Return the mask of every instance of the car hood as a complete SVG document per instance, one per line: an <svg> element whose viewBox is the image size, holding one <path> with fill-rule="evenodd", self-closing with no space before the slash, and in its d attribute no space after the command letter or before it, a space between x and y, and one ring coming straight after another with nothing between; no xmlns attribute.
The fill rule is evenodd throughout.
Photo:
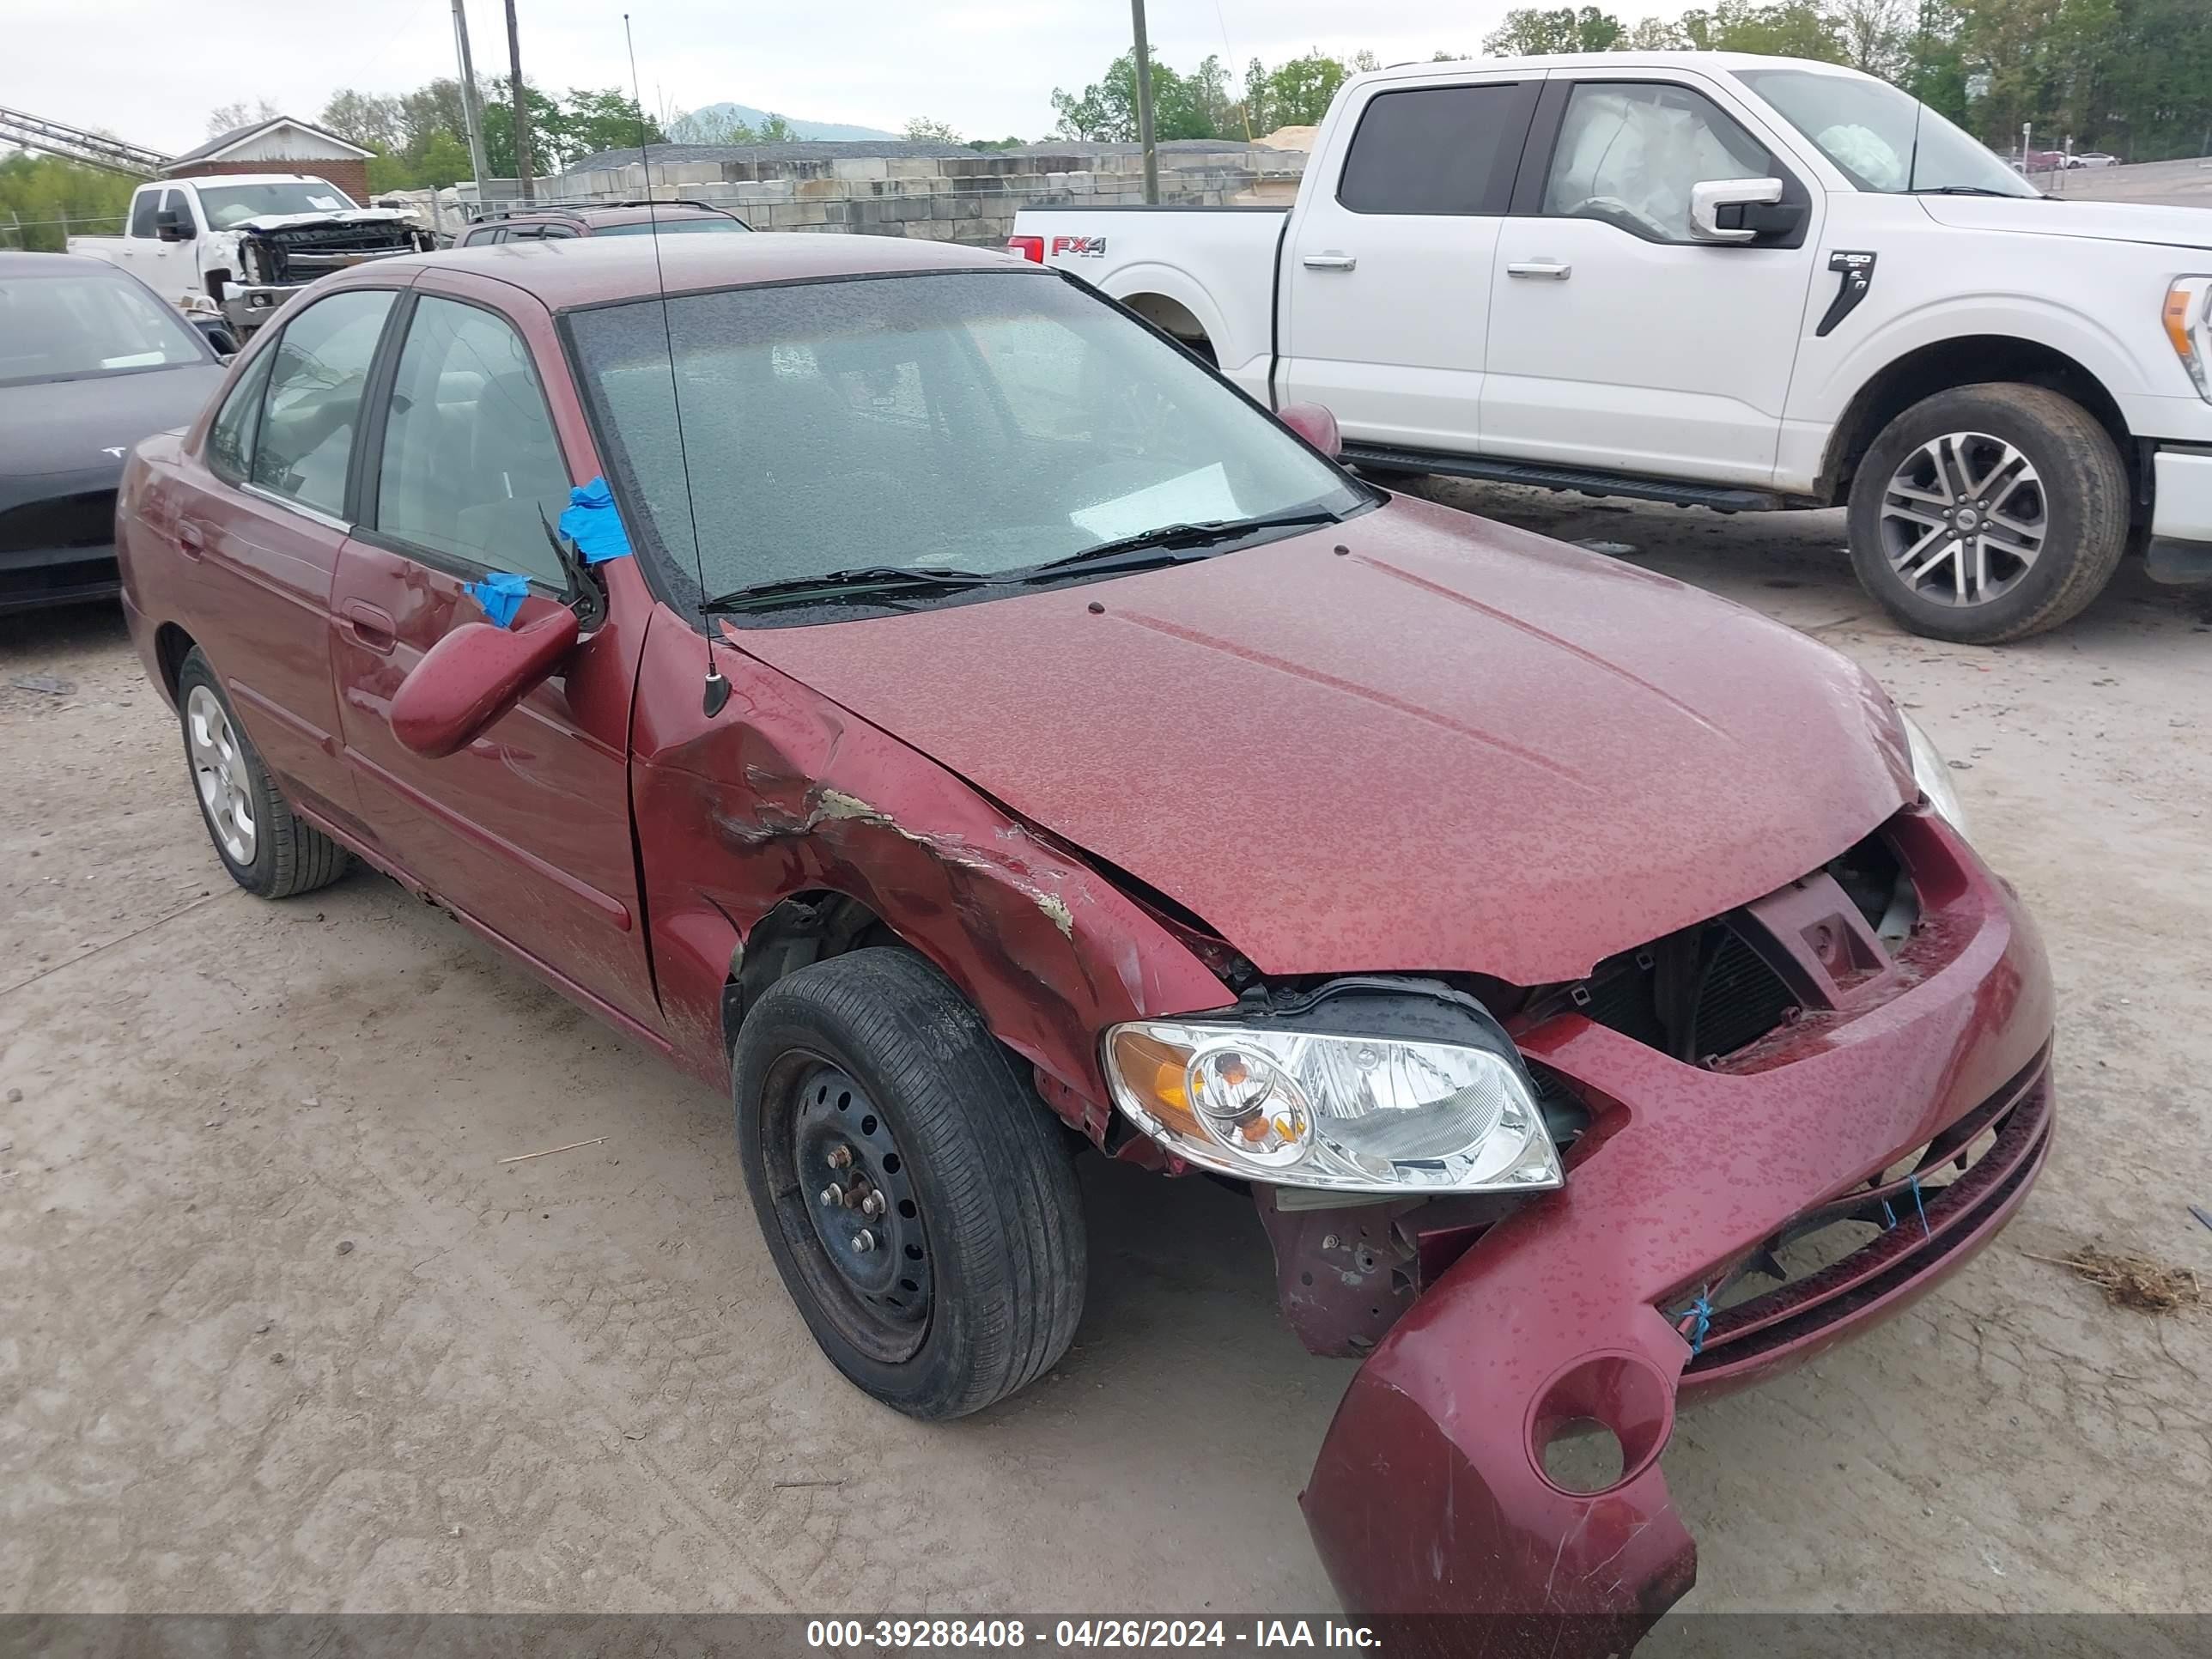
<svg viewBox="0 0 2212 1659"><path fill-rule="evenodd" d="M2136 204L2070 200L1925 195L1917 198L1934 221L1950 228L2059 235L2195 248L2212 248L2212 210Z"/></svg>
<svg viewBox="0 0 2212 1659"><path fill-rule="evenodd" d="M356 224L394 223L411 225L411 216L401 210L368 208L260 216L240 222L228 228L234 230L270 231L307 226L317 227Z"/></svg>
<svg viewBox="0 0 2212 1659"><path fill-rule="evenodd" d="M0 386L0 488L14 488L17 482L37 477L104 470L120 475L123 451L155 432L189 424L222 381L226 371L216 363L207 362L64 380Z"/></svg>
<svg viewBox="0 0 2212 1659"><path fill-rule="evenodd" d="M1641 569L1436 506L1400 500L1334 528L1156 572L1006 599L831 625L731 631L732 642L927 754L1033 822L1179 901L1271 975L1378 970L1468 970L1528 985L1580 978L1600 960L1766 894L1841 853L1916 794L1893 706L1868 675L1828 649L1765 618Z"/></svg>

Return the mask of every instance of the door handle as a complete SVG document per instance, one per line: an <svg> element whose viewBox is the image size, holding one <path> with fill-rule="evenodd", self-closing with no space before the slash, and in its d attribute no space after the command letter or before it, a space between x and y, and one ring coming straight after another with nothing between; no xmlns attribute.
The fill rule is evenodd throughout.
<svg viewBox="0 0 2212 1659"><path fill-rule="evenodd" d="M179 521L176 527L176 542L179 551L185 557L197 561L204 556L206 546L205 533L200 526L188 521Z"/></svg>
<svg viewBox="0 0 2212 1659"><path fill-rule="evenodd" d="M377 607L358 599L346 602L343 611L344 625L354 638L367 649L378 655L390 654L396 646L396 628L390 616Z"/></svg>
<svg viewBox="0 0 2212 1659"><path fill-rule="evenodd" d="M1509 276L1559 281L1565 281L1571 276L1571 264L1549 260L1530 261L1510 263L1506 267Z"/></svg>
<svg viewBox="0 0 2212 1659"><path fill-rule="evenodd" d="M1303 255L1302 263L1307 269L1350 271L1356 268L1356 257L1338 252Z"/></svg>

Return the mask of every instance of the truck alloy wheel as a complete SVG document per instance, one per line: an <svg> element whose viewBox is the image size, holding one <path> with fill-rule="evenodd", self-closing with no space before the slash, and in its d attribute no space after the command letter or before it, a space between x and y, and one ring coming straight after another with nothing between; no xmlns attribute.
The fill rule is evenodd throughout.
<svg viewBox="0 0 2212 1659"><path fill-rule="evenodd" d="M2020 450L2002 439L1979 433L1958 432L1941 435L1915 447L1895 469L1883 493L1881 527L1884 554L1899 582L1932 603L1974 605L1990 603L2012 589L2027 574L2042 550L2050 523L2040 477Z"/></svg>

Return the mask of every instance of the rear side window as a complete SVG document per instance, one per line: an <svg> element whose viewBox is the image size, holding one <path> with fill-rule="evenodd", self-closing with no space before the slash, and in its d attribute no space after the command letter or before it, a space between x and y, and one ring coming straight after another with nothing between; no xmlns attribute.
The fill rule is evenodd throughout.
<svg viewBox="0 0 2212 1659"><path fill-rule="evenodd" d="M151 187L141 190L133 198L128 230L129 236L138 238L153 238L155 234L155 218L161 191Z"/></svg>
<svg viewBox="0 0 2212 1659"><path fill-rule="evenodd" d="M235 483L247 477L258 419L275 352L264 352L252 364L227 398L211 427L207 446L207 459L213 471Z"/></svg>
<svg viewBox="0 0 2212 1659"><path fill-rule="evenodd" d="M395 295L391 290L365 289L337 293L309 306L288 324L273 353L269 387L255 439L250 477L255 485L327 514L342 515L352 442L370 364Z"/></svg>
<svg viewBox="0 0 2212 1659"><path fill-rule="evenodd" d="M424 295L417 302L397 368L379 472L376 528L395 539L477 565L527 574L561 587L566 580L544 530L567 507L570 480L527 348L511 325L490 312L452 300Z"/></svg>
<svg viewBox="0 0 2212 1659"><path fill-rule="evenodd" d="M1378 94L1370 100L1355 131L1337 191L1340 205L1357 213L1431 216L1483 216L1504 214L1538 88L1531 82L1418 88Z"/></svg>

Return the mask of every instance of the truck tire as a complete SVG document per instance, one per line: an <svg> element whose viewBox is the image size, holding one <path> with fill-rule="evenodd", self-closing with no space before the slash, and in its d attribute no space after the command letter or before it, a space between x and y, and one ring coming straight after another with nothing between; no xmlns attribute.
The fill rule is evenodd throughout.
<svg viewBox="0 0 2212 1659"><path fill-rule="evenodd" d="M2109 581L2127 545L2130 500L2127 472L2109 434L2087 410L2056 391L2022 384L1993 383L1949 389L1911 405L1883 428L1857 467L1849 499L1849 541L1854 568L1863 586L1893 618L1915 633L1957 643L1993 644L2018 640L2057 626L2081 611Z"/></svg>
<svg viewBox="0 0 2212 1659"><path fill-rule="evenodd" d="M205 654L196 646L186 654L179 674L177 701L190 775L210 837L226 869L240 887L258 897L283 898L313 890L337 880L348 868L349 856L337 844L294 815L236 717Z"/></svg>
<svg viewBox="0 0 2212 1659"><path fill-rule="evenodd" d="M1085 1243L1079 1193L1060 1126L969 1004L933 964L903 948L866 947L816 963L776 981L748 1010L733 1049L732 1080L739 1153L759 1224L781 1279L824 1355L855 1385L895 1409L923 1420L950 1419L977 1411L1029 1384L1061 1358L1074 1333L1085 1288Z"/></svg>

